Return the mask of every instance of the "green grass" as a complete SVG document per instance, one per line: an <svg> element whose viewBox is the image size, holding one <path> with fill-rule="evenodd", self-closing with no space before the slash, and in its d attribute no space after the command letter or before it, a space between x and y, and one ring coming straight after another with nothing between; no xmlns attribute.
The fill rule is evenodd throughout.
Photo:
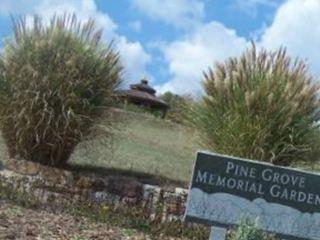
<svg viewBox="0 0 320 240"><path fill-rule="evenodd" d="M121 119L117 125L113 139L112 150L108 149L104 141L98 141L84 142L77 147L75 153L71 156L70 164L87 165L98 168L111 168L124 171L128 170L132 173L149 174L177 181L187 183L190 177L195 154L198 149L194 136L193 131L182 126L154 117L150 114L146 114L126 112L119 112L117 118Z"/></svg>

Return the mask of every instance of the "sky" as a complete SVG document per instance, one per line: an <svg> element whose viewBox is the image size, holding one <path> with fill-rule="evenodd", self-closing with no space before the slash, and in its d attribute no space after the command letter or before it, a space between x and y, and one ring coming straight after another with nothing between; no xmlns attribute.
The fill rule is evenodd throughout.
<svg viewBox="0 0 320 240"><path fill-rule="evenodd" d="M0 0L0 48L3 48L4 40L12 35L11 16L15 17L21 15L30 16L36 14L46 19L56 14L67 13L75 13L83 22L91 17L95 19L98 27L104 29L103 40L106 44L113 39L116 50L120 53L124 71L125 88L130 84L139 82L141 78L148 78L159 94L169 91L179 94L186 94L199 95L202 90L201 84L203 71L213 66L215 62L220 62L231 56L239 56L254 40L258 47L274 50L284 45L291 57L298 57L305 60L309 63L310 71L316 78L320 77L320 0Z"/></svg>

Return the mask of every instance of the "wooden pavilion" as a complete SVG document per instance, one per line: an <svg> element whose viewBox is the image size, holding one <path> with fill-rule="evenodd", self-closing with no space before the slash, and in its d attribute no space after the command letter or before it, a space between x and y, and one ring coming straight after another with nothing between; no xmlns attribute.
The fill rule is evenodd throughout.
<svg viewBox="0 0 320 240"><path fill-rule="evenodd" d="M130 89L126 90L121 90L117 92L117 97L119 101L126 103L124 104L130 103L143 107L150 109L161 110L163 114L163 118L164 117L169 107L167 103L157 97L156 96L156 90L151 87L148 83L148 79L142 79L140 83L130 85Z"/></svg>

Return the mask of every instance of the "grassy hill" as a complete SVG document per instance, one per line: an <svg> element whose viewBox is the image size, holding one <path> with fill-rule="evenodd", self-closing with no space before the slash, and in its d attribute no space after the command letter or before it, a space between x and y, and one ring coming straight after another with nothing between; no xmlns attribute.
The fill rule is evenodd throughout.
<svg viewBox="0 0 320 240"><path fill-rule="evenodd" d="M196 152L199 148L195 141L194 133L188 128L154 117L150 114L142 113L126 112L118 110L114 113L119 122L115 127L111 151L107 146L107 142L100 140L84 142L78 146L70 161L71 164L82 165L89 165L98 169L108 171L119 170L129 174L144 176L153 175L172 180L185 183L189 181L192 167Z"/></svg>
<svg viewBox="0 0 320 240"><path fill-rule="evenodd" d="M144 113L127 112L118 110L114 113L119 120L116 128L112 146L112 150L105 148L106 143L100 142L82 143L77 149L71 160L72 164L93 166L99 168L103 171L117 171L124 174L142 178L145 177L147 182L155 180L155 184L173 183L187 187L190 178L196 151L200 149L193 131L181 125L175 124L169 121L154 117L150 114ZM320 166L319 161L309 161L311 162L303 165L299 163L293 166L299 168L316 172L320 171Z"/></svg>

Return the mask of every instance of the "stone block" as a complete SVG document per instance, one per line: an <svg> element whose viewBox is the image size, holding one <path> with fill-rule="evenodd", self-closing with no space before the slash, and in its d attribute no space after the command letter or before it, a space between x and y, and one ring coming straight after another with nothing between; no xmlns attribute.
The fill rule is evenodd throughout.
<svg viewBox="0 0 320 240"><path fill-rule="evenodd" d="M114 194L113 194L106 192L93 192L91 196L91 200L92 200L97 203L103 203L114 204L120 202L120 197Z"/></svg>
<svg viewBox="0 0 320 240"><path fill-rule="evenodd" d="M134 197L138 198L142 198L142 184L137 181L133 179L122 178L120 177L121 178L117 178L109 179L109 180L106 187L106 191L116 194L122 197L127 197L131 198Z"/></svg>
<svg viewBox="0 0 320 240"><path fill-rule="evenodd" d="M41 166L40 172L39 173L40 177L44 179L46 181L51 182L56 184L67 185L72 185L73 181L73 176L72 172L51 167L45 166Z"/></svg>
<svg viewBox="0 0 320 240"><path fill-rule="evenodd" d="M40 170L40 164L35 162L27 161L23 160L19 160L11 158L3 161L4 168L20 174L27 175L35 175L39 174Z"/></svg>
<svg viewBox="0 0 320 240"><path fill-rule="evenodd" d="M115 207L122 207L141 206L141 210L154 221L167 221L180 220L183 218L188 190L181 188L164 188L147 184L143 184L133 178L121 176L104 176L92 174L84 174L80 172L72 172L21 160L10 159L4 163L4 170L0 171L0 178L1 182L11 186L13 190L28 192L33 196L41 201L45 205L51 206L53 202L62 205L63 202L70 204L89 201L92 206L101 206L101 204L106 204Z"/></svg>

